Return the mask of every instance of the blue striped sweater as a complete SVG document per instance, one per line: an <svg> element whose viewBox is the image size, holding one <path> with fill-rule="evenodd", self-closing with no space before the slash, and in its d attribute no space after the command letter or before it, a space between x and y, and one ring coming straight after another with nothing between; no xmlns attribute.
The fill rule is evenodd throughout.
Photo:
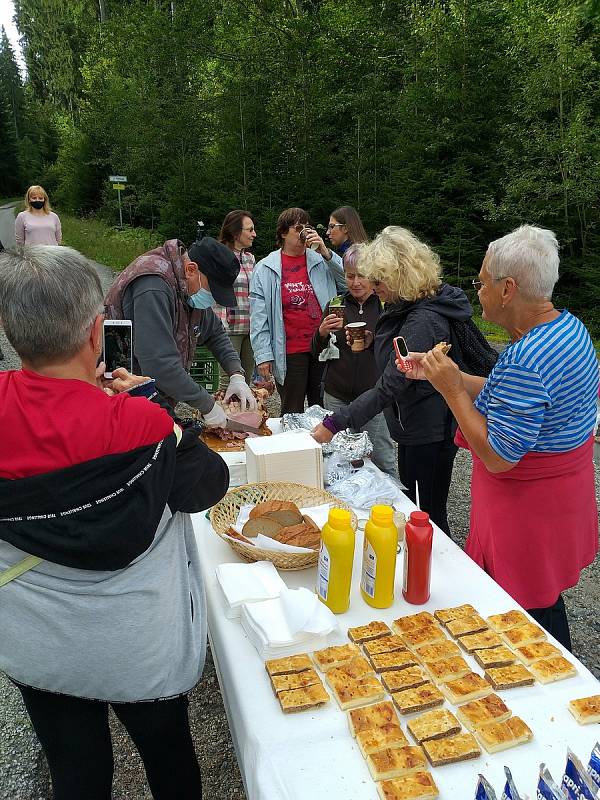
<svg viewBox="0 0 600 800"><path fill-rule="evenodd" d="M592 433L595 423L599 377L598 364L590 336L581 321L564 309L556 320L535 327L503 352L475 402L475 408L487 418L489 444L501 457L510 462L517 462L528 452L565 452L580 446Z"/></svg>

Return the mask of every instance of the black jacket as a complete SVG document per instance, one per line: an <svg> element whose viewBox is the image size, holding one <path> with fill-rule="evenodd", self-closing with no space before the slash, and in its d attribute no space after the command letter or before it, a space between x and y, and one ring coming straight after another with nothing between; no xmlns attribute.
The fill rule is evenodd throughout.
<svg viewBox="0 0 600 800"><path fill-rule="evenodd" d="M334 397L348 403L375 385L380 373L375 360L373 345L362 352L353 353L347 343L345 330L335 332L336 344L340 351L340 358L326 361L324 380L325 391ZM374 332L379 318L383 310L378 297L374 294L370 295L362 305L347 291L344 296L346 305L345 324L356 322L365 322L368 331ZM329 336L322 338L317 328L312 341L312 355L316 359L329 342ZM331 313L328 303L323 314L323 318Z"/></svg>
<svg viewBox="0 0 600 800"><path fill-rule="evenodd" d="M440 341L454 342L451 333L449 319L466 320L472 316L472 308L464 292L459 289L443 283L436 295L416 302L402 302L387 305L377 324L374 343L376 363L380 372L380 378L372 389L364 393L348 406L333 414L333 420L338 429L349 427L357 430L383 409L392 438L400 444L414 446L442 441L453 435L455 424L443 397L426 381L415 381L408 379L396 368L393 338L402 334L410 351L421 352L427 351Z"/></svg>

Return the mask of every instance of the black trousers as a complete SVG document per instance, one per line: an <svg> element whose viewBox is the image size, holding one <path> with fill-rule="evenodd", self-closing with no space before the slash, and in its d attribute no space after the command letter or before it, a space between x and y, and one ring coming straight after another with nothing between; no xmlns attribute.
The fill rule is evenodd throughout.
<svg viewBox="0 0 600 800"><path fill-rule="evenodd" d="M420 509L429 513L430 519L450 537L450 531L447 516L447 501L452 474L454 460L458 449L451 438L441 442L416 446L398 445L398 468L400 480L407 487L406 494L412 501L416 503L416 483L418 481Z"/></svg>
<svg viewBox="0 0 600 800"><path fill-rule="evenodd" d="M287 366L286 375L283 385L276 383L281 400L281 416L285 413L302 413L304 409L304 402L306 397L309 406L317 404L322 406L322 392L321 381L325 363L313 358L310 353L299 353L295 354L288 354L286 358Z"/></svg>
<svg viewBox="0 0 600 800"><path fill-rule="evenodd" d="M556 639L570 652L572 651L572 646L569 625L564 600L561 594L554 605L545 608L527 609L528 613L549 633Z"/></svg>
<svg viewBox="0 0 600 800"><path fill-rule="evenodd" d="M19 685L31 721L49 764L55 800L110 800L114 765L108 718L108 703L52 693ZM142 758L152 795L155 800L199 800L202 794L200 770L196 756L189 726L187 695L172 699L149 702L111 704L115 713L130 735Z"/></svg>

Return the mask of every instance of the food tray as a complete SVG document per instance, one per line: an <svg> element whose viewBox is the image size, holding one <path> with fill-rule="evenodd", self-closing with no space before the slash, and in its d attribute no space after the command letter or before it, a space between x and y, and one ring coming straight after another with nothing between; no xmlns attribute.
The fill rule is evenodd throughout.
<svg viewBox="0 0 600 800"><path fill-rule="evenodd" d="M287 570L303 569L315 565L318 559L318 552L302 553L267 550L224 537L224 533L237 519L241 506L272 500L284 500L293 502L301 508L329 503L333 507L344 508L350 511L352 527L356 530L359 521L350 507L326 491L300 484L277 482L262 483L246 484L231 490L210 510L210 522L216 533L223 538L240 557L251 562L265 560L272 562L278 569Z"/></svg>

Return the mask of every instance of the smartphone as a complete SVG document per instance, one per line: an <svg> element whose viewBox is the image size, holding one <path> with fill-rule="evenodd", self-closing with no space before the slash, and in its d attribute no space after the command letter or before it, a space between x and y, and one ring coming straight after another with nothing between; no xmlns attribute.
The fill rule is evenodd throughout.
<svg viewBox="0 0 600 800"><path fill-rule="evenodd" d="M402 336L398 336L393 339L393 343L397 358L400 364L400 368L404 371L410 371L413 367L413 363L409 356L409 351L405 340Z"/></svg>
<svg viewBox="0 0 600 800"><path fill-rule="evenodd" d="M114 369L123 367L129 372L133 372L132 320L104 320L103 326L102 359L105 363L104 377L110 380Z"/></svg>

